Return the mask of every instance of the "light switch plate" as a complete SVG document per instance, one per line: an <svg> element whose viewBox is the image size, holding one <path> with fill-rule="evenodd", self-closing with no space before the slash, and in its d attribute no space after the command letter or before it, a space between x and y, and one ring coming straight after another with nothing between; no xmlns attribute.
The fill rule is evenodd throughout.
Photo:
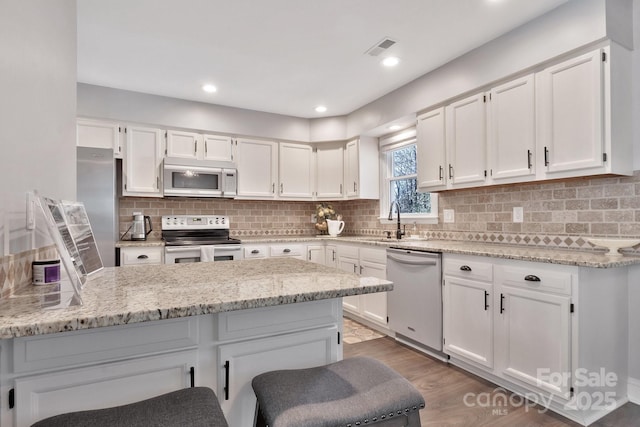
<svg viewBox="0 0 640 427"><path fill-rule="evenodd" d="M516 223L522 223L523 221L523 207L513 207L513 222Z"/></svg>
<svg viewBox="0 0 640 427"><path fill-rule="evenodd" d="M443 211L444 219L444 223L451 223L455 222L455 213L453 209L444 209Z"/></svg>
<svg viewBox="0 0 640 427"><path fill-rule="evenodd" d="M310 222L312 223L316 223L317 221L317 214L313 213L312 215L311 213L311 218Z"/></svg>

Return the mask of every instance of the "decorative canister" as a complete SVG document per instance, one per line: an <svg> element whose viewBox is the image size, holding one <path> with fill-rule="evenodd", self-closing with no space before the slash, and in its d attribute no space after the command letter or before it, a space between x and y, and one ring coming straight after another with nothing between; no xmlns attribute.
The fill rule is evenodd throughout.
<svg viewBox="0 0 640 427"><path fill-rule="evenodd" d="M45 285L58 282L60 281L60 259L55 260L48 260L32 261L32 267L33 279L32 283L35 285Z"/></svg>

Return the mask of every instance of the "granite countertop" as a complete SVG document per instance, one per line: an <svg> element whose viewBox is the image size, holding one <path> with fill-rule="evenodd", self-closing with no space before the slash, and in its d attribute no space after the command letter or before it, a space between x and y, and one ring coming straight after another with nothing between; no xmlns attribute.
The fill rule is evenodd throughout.
<svg viewBox="0 0 640 427"><path fill-rule="evenodd" d="M116 242L115 246L116 248L139 247L163 247L165 244L164 240L160 239L151 238L143 241L137 240L120 240Z"/></svg>
<svg viewBox="0 0 640 427"><path fill-rule="evenodd" d="M393 285L389 281L368 277L364 278L328 267L291 258L268 258L264 259L226 262L165 265L147 265L106 268L89 279L82 290L83 305L59 309L43 309L47 304L56 301L56 294L47 294L47 286L29 286L20 294L0 302L0 339L60 332L214 313L326 299L393 290Z"/></svg>

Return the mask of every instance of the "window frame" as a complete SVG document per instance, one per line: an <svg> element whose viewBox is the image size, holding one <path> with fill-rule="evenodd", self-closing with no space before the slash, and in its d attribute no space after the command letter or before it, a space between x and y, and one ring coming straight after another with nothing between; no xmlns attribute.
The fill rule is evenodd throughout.
<svg viewBox="0 0 640 427"><path fill-rule="evenodd" d="M397 222L395 214L392 220L388 220L388 214L391 202L390 197L390 183L398 178L392 176L392 160L389 153L394 150L415 144L417 147L416 128L410 128L395 134L379 138L379 143L380 157L379 161L380 167L380 195L379 202L380 214L379 219L381 224L391 224ZM425 224L438 224L438 193L430 193L431 201L431 212L427 214L425 213L401 213L401 221L406 224L408 223ZM406 175L410 178L414 175ZM416 181L417 179L417 169L416 171Z"/></svg>

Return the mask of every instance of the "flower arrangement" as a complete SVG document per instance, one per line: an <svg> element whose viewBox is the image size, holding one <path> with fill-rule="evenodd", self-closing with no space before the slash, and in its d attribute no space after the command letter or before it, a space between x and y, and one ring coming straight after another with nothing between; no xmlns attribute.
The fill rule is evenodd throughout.
<svg viewBox="0 0 640 427"><path fill-rule="evenodd" d="M323 232L327 232L328 226L326 221L327 219L334 220L342 220L342 215L338 214L330 204L321 203L316 206L316 222L315 227L318 231Z"/></svg>

